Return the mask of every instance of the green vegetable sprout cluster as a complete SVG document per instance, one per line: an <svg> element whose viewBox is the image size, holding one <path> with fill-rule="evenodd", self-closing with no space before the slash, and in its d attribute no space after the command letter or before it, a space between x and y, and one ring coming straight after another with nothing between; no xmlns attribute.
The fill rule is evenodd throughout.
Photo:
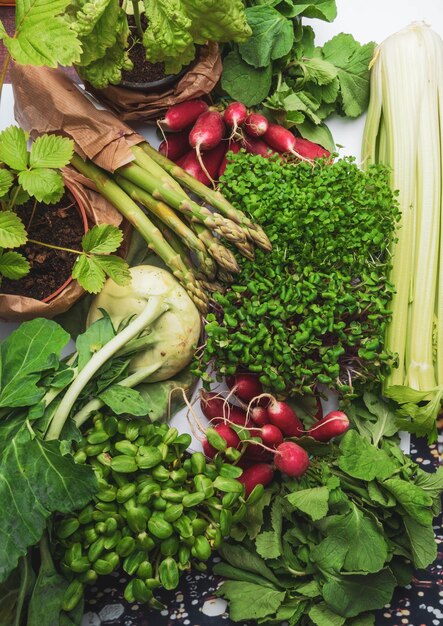
<svg viewBox="0 0 443 626"><path fill-rule="evenodd" d="M272 254L257 250L255 260L243 260L240 280L224 294L213 294L218 309L208 317L206 349L200 359L200 375L209 362L215 362L220 374L233 374L240 366L259 374L261 383L274 391L311 393L318 382L337 389L344 395L352 395L361 385L383 379L394 359L384 349L385 330L391 314L389 307L394 289L387 278L391 263L387 250L393 238L398 215L397 201L389 186L389 172L382 166L371 166L365 173L350 158L336 161L289 163L283 164L279 158L269 159L239 152L228 167L223 180L223 194L235 205L240 207L265 229L273 246Z"/></svg>
<svg viewBox="0 0 443 626"><path fill-rule="evenodd" d="M177 429L158 423L148 423L144 420L127 420L96 413L92 427L80 442L74 457L77 463L92 466L98 480L99 489L93 500L76 515L66 516L56 524L62 572L72 581L66 592L63 610L71 611L82 598L84 584L94 583L98 577L122 568L131 578L123 594L128 602L146 602L154 608L162 608L152 593L159 585L170 590L178 586L180 573L193 567L205 572L205 562L230 532L231 524L241 520L246 511L243 486L237 479L243 470L225 462L219 455L212 463L207 463L202 453L185 454L192 438L187 434L179 435Z"/></svg>

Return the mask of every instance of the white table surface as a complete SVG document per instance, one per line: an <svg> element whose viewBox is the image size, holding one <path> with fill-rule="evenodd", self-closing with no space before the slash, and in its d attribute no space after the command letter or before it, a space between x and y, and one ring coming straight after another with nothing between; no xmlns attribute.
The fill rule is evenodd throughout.
<svg viewBox="0 0 443 626"><path fill-rule="evenodd" d="M424 21L430 25L443 37L443 0L337 0L338 15L335 21L330 24L316 20L310 20L316 33L316 43L321 45L339 32L351 33L361 43L372 41L380 42L389 35L406 26L413 21ZM342 146L341 155L353 155L359 159L361 150L361 142L365 118L364 114L356 120L346 120L336 117L330 119L328 123L337 144ZM0 130L14 123L12 89L10 85L5 85L0 106ZM184 409L173 418L173 424L183 431L190 431ZM14 323L0 322L0 340L18 326ZM152 129L138 125L137 130L146 136L155 145L159 145ZM402 447L409 448L409 439L406 434ZM200 446L195 439L192 447L196 449Z"/></svg>

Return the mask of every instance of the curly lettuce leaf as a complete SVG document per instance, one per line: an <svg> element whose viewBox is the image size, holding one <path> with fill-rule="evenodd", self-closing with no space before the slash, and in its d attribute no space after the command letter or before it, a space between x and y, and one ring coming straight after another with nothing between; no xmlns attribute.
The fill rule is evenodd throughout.
<svg viewBox="0 0 443 626"><path fill-rule="evenodd" d="M122 70L132 70L132 64L126 51L118 41L115 45L108 49L104 57L93 62L85 67L79 68L81 77L90 83L95 87L100 89L106 87L110 84L120 84L122 77Z"/></svg>
<svg viewBox="0 0 443 626"><path fill-rule="evenodd" d="M191 33L196 44L203 44L209 40L221 42L233 41L239 43L245 42L251 36L251 29L247 21L242 0L182 0L182 3L185 8L186 12L192 23L191 28Z"/></svg>
<svg viewBox="0 0 443 626"><path fill-rule="evenodd" d="M14 60L22 64L55 67L59 64L68 65L79 61L81 52L81 44L76 34L63 14L69 4L69 0L16 0L16 30L12 37L6 36L2 30L1 35L4 43Z"/></svg>
<svg viewBox="0 0 443 626"><path fill-rule="evenodd" d="M191 21L186 11L184 4L181 0L172 0L165 2L162 0L145 0L145 11L149 26L144 33L143 44L145 46L147 57L151 62L158 62L170 57L178 57L194 42L190 32L191 25Z"/></svg>

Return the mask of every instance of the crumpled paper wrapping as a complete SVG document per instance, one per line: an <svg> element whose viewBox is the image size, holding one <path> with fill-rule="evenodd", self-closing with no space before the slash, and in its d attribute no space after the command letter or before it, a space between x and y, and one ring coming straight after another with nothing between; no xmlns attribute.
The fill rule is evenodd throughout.
<svg viewBox="0 0 443 626"><path fill-rule="evenodd" d="M130 147L144 141L143 137L121 121L112 113L103 109L99 110L85 95L82 89L61 71L49 68L28 66L15 64L12 69L11 80L13 87L15 117L19 125L34 137L46 133L62 134L72 139L76 145L76 150L82 158L88 158L109 172L134 160Z"/></svg>
<svg viewBox="0 0 443 626"><path fill-rule="evenodd" d="M208 94L212 91L219 80L222 72L222 64L218 43L211 42L201 48L199 60L184 75L177 84L161 92L144 92L112 85L99 91L88 84L87 89L110 109L118 113L120 119L127 121L146 121L158 118L171 106L189 100L199 98Z"/></svg>

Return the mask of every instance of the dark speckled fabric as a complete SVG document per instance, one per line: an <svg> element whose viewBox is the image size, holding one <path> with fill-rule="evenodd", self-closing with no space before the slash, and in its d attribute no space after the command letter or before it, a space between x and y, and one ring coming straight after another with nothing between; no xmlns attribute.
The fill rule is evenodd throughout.
<svg viewBox="0 0 443 626"><path fill-rule="evenodd" d="M86 612L82 626L234 626L224 609L226 605L224 601L215 598L214 593L219 583L219 579L209 574L196 573L183 577L179 589L173 592L165 592L157 594L159 598L168 608L161 613L150 611L140 604L128 605L121 597L126 578L109 577L100 581L100 586L89 589L85 608ZM391 603L383 610L377 613L376 626L443 626L443 544L442 517L435 522L435 529L440 549L436 563L427 570L417 572L411 585L397 591ZM443 434L440 434L438 445L428 446L425 440L413 440L411 450L412 457L427 471L434 471L443 460Z"/></svg>

